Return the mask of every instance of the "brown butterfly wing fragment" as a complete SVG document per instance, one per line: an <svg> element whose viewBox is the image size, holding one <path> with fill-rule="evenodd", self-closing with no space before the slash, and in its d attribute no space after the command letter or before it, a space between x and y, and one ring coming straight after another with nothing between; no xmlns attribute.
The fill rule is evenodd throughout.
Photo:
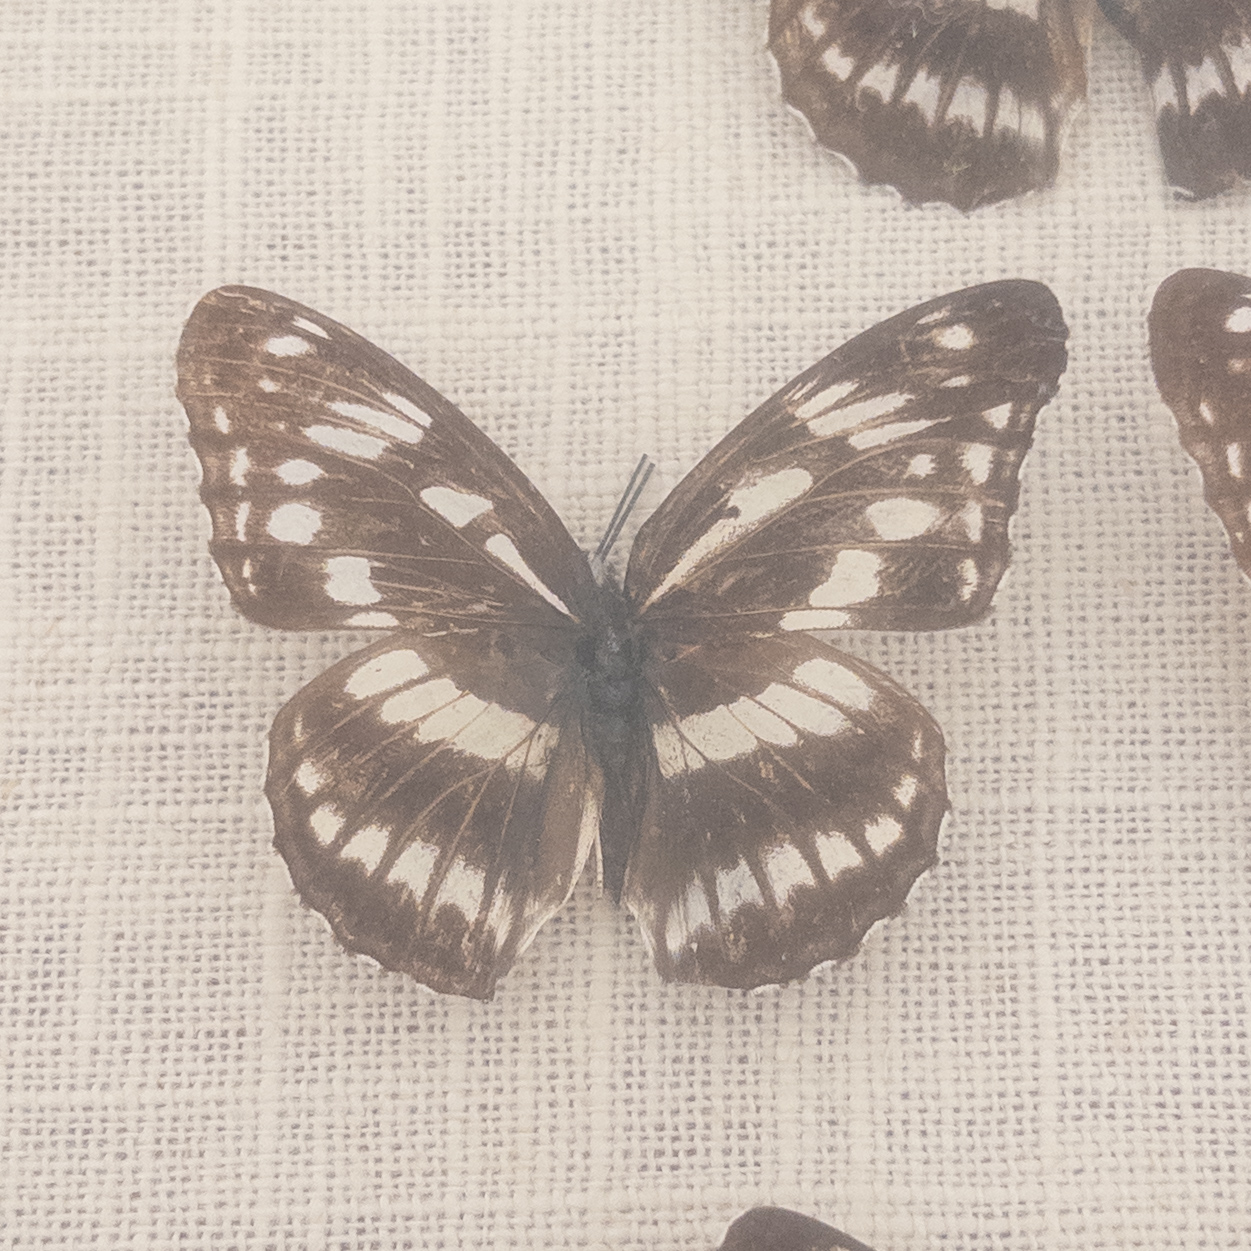
<svg viewBox="0 0 1251 1251"><path fill-rule="evenodd" d="M759 1207L744 1213L731 1224L718 1251L873 1251L867 1245L821 1222L790 1210L773 1207Z"/></svg>
<svg viewBox="0 0 1251 1251"><path fill-rule="evenodd" d="M1251 292L1251 278L1215 270L1191 269L1172 274L1157 290L1149 318L1149 338L1153 367L1160 394L1177 419L1182 445L1198 464L1204 481L1204 498L1225 525L1234 555L1244 573L1251 577Z"/></svg>
<svg viewBox="0 0 1251 1251"><path fill-rule="evenodd" d="M768 43L779 65L784 98L808 120L819 142L848 158L866 182L891 184L910 202L944 200L965 211L1048 185L1056 175L1062 138L1073 113L1085 98L1089 0L886 0L773 0Z"/></svg>
<svg viewBox="0 0 1251 1251"><path fill-rule="evenodd" d="M1156 111L1157 133L1169 183L1192 199L1212 196L1251 176L1251 0L1099 0L1107 17L1138 51Z"/></svg>

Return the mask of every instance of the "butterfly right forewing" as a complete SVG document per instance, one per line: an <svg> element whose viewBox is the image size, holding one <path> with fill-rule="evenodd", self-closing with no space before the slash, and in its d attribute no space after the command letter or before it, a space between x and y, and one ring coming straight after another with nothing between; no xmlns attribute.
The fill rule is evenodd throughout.
<svg viewBox="0 0 1251 1251"><path fill-rule="evenodd" d="M869 1247L848 1235L821 1222L796 1212L776 1207L759 1207L744 1213L731 1224L718 1251L872 1251Z"/></svg>
<svg viewBox="0 0 1251 1251"><path fill-rule="evenodd" d="M1201 467L1205 499L1224 524L1235 556L1244 573L1251 577L1251 278L1215 270L1189 269L1172 274L1157 290L1149 317L1149 337L1153 367L1160 393L1177 420L1182 445Z"/></svg>

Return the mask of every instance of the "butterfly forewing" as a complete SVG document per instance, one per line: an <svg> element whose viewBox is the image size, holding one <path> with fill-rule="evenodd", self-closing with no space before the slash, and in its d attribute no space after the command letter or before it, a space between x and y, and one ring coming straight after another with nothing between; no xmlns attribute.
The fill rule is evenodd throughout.
<svg viewBox="0 0 1251 1251"><path fill-rule="evenodd" d="M309 684L278 715L272 733L267 791L275 814L276 843L303 898L326 916L343 944L440 990L485 998L543 922L566 900L595 838L595 771L585 756L568 688L573 659L546 641L538 645L520 635L484 632L431 638L404 631L346 659Z"/></svg>
<svg viewBox="0 0 1251 1251"><path fill-rule="evenodd" d="M1041 284L1012 280L969 289L920 306L874 327L843 346L770 399L711 451L639 531L625 585L646 622L703 620L710 629L756 631L835 628L929 629L969 623L985 613L1009 559L1008 522L1018 500L1018 469L1032 439L1036 414L1054 392L1066 362L1066 328L1056 298Z"/></svg>
<svg viewBox="0 0 1251 1251"><path fill-rule="evenodd" d="M1203 478L1205 499L1224 524L1238 565L1251 577L1251 278L1213 270L1194 269L1177 272L1162 283L1156 294L1149 320L1150 345L1154 371L1161 395L1176 417L1182 444L1199 465Z"/></svg>
<svg viewBox="0 0 1251 1251"><path fill-rule="evenodd" d="M796 1212L774 1207L761 1207L746 1212L731 1224L718 1251L872 1251L865 1244L819 1221Z"/></svg>
<svg viewBox="0 0 1251 1251"><path fill-rule="evenodd" d="M942 734L923 708L884 675L806 635L682 643L660 632L648 672L656 766L650 800L629 865L623 899L643 925L660 972L668 979L746 987L801 978L816 964L851 956L872 924L900 909L913 882L935 859L939 828L946 808Z"/></svg>
<svg viewBox="0 0 1251 1251"><path fill-rule="evenodd" d="M1197 199L1215 194L1251 176L1251 0L1098 0L1107 17L1136 47L1151 91L1165 171L1171 185Z"/></svg>
<svg viewBox="0 0 1251 1251"><path fill-rule="evenodd" d="M1055 176L1063 133L1071 115L1085 95L1085 51L1088 35L1088 0L773 0L768 43L780 67L784 97L807 118L819 142L847 157L867 182L893 184L908 201L944 200L966 210L1049 184Z"/></svg>
<svg viewBox="0 0 1251 1251"><path fill-rule="evenodd" d="M212 550L237 606L254 621L289 628L425 626L457 629L480 623L552 624L581 614L595 590L587 561L549 506L502 451L454 406L384 352L328 317L271 293L236 286L213 291L197 304L184 332L178 358L178 390L203 468L202 497L213 519Z"/></svg>

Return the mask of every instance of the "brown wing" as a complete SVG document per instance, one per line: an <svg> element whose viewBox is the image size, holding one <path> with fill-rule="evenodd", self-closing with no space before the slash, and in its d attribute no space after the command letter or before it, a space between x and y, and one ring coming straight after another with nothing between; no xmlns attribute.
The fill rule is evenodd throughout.
<svg viewBox="0 0 1251 1251"><path fill-rule="evenodd" d="M975 0L888 0L773 0L768 43L779 65L785 99L809 120L818 141L848 158L866 182L893 184L908 201L944 200L965 211L1047 185L1055 177L1062 137L1072 114L1085 97L1088 0L1021 0L1009 4Z"/></svg>
<svg viewBox="0 0 1251 1251"><path fill-rule="evenodd" d="M762 1206L746 1212L731 1224L718 1251L872 1251L869 1247L846 1234L814 1219L786 1209Z"/></svg>

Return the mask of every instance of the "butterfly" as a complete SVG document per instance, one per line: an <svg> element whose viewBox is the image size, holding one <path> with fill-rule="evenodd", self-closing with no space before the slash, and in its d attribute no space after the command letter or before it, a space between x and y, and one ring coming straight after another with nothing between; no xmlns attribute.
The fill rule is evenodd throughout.
<svg viewBox="0 0 1251 1251"><path fill-rule="evenodd" d="M267 787L279 850L303 899L326 917L342 944L437 990L486 999L541 925L565 902L593 851L606 889L635 915L664 979L744 988L799 979L817 964L847 958L873 924L900 909L914 880L933 862L946 803L943 736L922 706L882 673L810 636L815 628L922 630L965 624L985 613L1008 560L1008 525L1035 419L1064 371L1066 330L1057 301L1042 284L1008 280L946 295L879 324L802 373L727 435L640 526L621 585L601 579L546 501L500 448L442 396L377 347L325 316L275 294L237 286L210 292L191 313L178 352L178 390L203 470L201 495L213 519L212 551L236 606L256 623L293 629L371 628L393 632L314 679L279 712L271 733Z"/></svg>
<svg viewBox="0 0 1251 1251"><path fill-rule="evenodd" d="M1171 275L1158 287L1149 317L1149 338L1152 363L1160 394L1177 419L1182 445L1198 464L1203 477L1206 501L1226 527L1235 558L1245 574L1251 577L1251 278L1209 269L1187 269Z"/></svg>
<svg viewBox="0 0 1251 1251"><path fill-rule="evenodd" d="M846 1234L814 1219L786 1209L771 1207L759 1207L744 1213L731 1224L718 1251L872 1251L869 1247Z"/></svg>
<svg viewBox="0 0 1251 1251"><path fill-rule="evenodd" d="M1056 175L1062 139L1085 94L1091 6L1088 0L772 0L768 43L779 65L785 100L808 120L819 142L847 157L866 182L893 184L910 203L942 199L965 211L1049 185ZM1251 0L1098 0L1109 20L1137 48L1152 91L1165 170L1169 183L1194 198L1215 194L1251 172Z"/></svg>

